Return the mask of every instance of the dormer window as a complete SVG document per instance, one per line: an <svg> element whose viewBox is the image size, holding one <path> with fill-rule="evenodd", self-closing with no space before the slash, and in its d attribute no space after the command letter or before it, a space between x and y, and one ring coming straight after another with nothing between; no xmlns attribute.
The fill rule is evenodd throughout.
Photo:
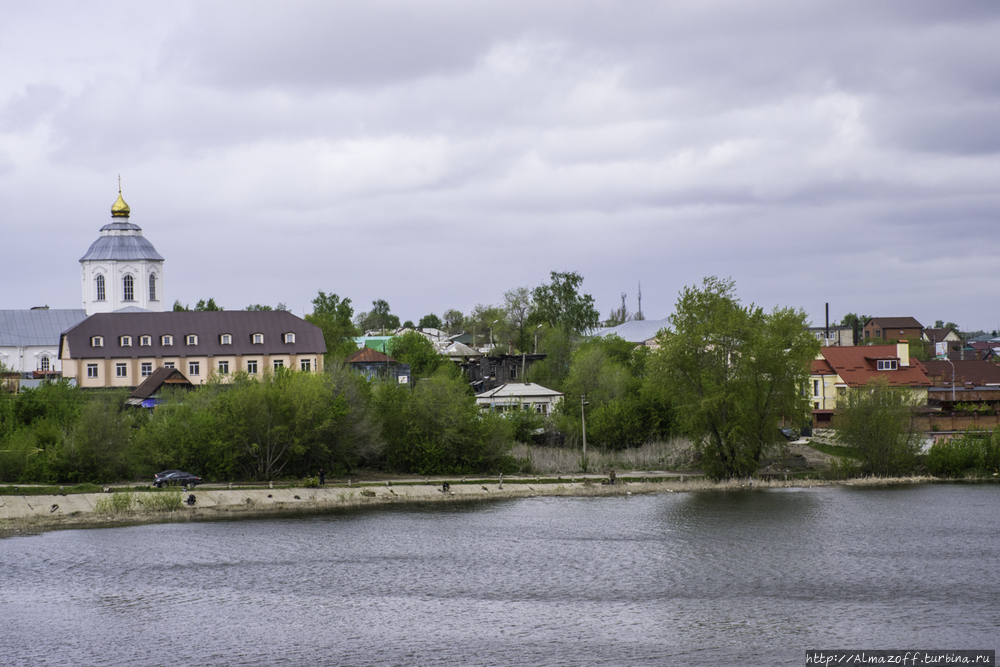
<svg viewBox="0 0 1000 667"><path fill-rule="evenodd" d="M196 346L198 343L198 336L193 334L189 334L185 336L186 345L191 346Z"/></svg>
<svg viewBox="0 0 1000 667"><path fill-rule="evenodd" d="M132 344L132 337L126 335L120 337L120 345L123 347L130 347Z"/></svg>
<svg viewBox="0 0 1000 667"><path fill-rule="evenodd" d="M264 340L264 337L262 333L255 333L252 337L252 343L256 345L259 344L263 344Z"/></svg>
<svg viewBox="0 0 1000 667"><path fill-rule="evenodd" d="M161 338L161 346L172 346L173 342L173 338L172 335L162 335Z"/></svg>
<svg viewBox="0 0 1000 667"><path fill-rule="evenodd" d="M92 347L98 348L99 347L103 347L103 336L93 336L91 339L91 343Z"/></svg>
<svg viewBox="0 0 1000 667"><path fill-rule="evenodd" d="M295 334L291 332L284 334L284 342L287 344L294 344L295 342Z"/></svg>
<svg viewBox="0 0 1000 667"><path fill-rule="evenodd" d="M892 360L877 360L877 370L882 371L894 371L898 369L898 361L894 359Z"/></svg>
<svg viewBox="0 0 1000 667"><path fill-rule="evenodd" d="M220 345L232 345L232 334L220 334Z"/></svg>
<svg viewBox="0 0 1000 667"><path fill-rule="evenodd" d="M144 336L140 336L140 346L151 346L151 342L152 340L151 336L147 335L142 335Z"/></svg>

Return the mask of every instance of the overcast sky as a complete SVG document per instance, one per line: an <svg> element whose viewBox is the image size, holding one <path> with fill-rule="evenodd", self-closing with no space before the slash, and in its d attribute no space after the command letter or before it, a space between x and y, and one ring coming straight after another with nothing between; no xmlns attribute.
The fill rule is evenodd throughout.
<svg viewBox="0 0 1000 667"><path fill-rule="evenodd" d="M680 289L710 275L732 277L744 302L801 307L820 325L825 301L838 321L846 312L955 321L965 329L997 329L1000 320L1000 2L747 0L646 2L573 0L294 2L170 2L4 2L0 22L0 308L81 308L80 259L110 216L121 173L123 194L144 234L166 259L164 287L169 303L213 297L228 309L282 301L301 316L319 290L351 298L357 312L381 297L402 320L500 302L506 289L545 283L551 271L577 271L604 318L626 292L633 311L639 285L647 318L669 316Z"/></svg>

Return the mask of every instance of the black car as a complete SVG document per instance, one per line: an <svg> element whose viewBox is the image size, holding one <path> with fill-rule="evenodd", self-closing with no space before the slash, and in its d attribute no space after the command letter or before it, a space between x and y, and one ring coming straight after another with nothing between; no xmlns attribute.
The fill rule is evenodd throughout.
<svg viewBox="0 0 1000 667"><path fill-rule="evenodd" d="M154 475L153 485L161 489L165 485L177 484L189 486L194 486L202 482L202 478L198 476L179 470L167 470Z"/></svg>

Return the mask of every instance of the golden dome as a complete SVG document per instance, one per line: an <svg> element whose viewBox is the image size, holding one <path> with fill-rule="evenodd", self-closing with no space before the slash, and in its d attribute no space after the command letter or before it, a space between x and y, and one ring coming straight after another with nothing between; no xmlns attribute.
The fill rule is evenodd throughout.
<svg viewBox="0 0 1000 667"><path fill-rule="evenodd" d="M113 205L111 209L112 217L129 217L130 213L130 208L123 199L119 189L119 195L116 202Z"/></svg>

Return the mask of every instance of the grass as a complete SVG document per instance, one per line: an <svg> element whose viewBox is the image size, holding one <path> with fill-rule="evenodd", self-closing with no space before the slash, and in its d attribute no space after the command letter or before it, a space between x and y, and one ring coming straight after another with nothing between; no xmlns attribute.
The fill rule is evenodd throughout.
<svg viewBox="0 0 1000 667"><path fill-rule="evenodd" d="M512 453L523 464L521 472L525 473L561 475L586 472L601 473L611 469L622 470L682 470L695 468L694 455L688 440L676 438L668 441L648 443L640 447L621 450L605 450L598 448L588 448L586 466L584 470L580 449L573 448L544 447L522 444L516 445Z"/></svg>
<svg viewBox="0 0 1000 667"><path fill-rule="evenodd" d="M138 511L160 512L177 510L182 508L182 494L180 490L171 490L161 493L137 494L130 490L123 490L104 495L96 500L95 513L111 516L119 516Z"/></svg>
<svg viewBox="0 0 1000 667"><path fill-rule="evenodd" d="M53 485L42 486L22 485L14 485L0 486L0 496L5 495L31 496L46 495L58 495L88 493L98 493L103 491L103 487L99 485L88 483L68 487Z"/></svg>
<svg viewBox="0 0 1000 667"><path fill-rule="evenodd" d="M812 441L808 445L816 450L833 456L842 457L861 458L861 454L856 448L843 446L833 445Z"/></svg>

